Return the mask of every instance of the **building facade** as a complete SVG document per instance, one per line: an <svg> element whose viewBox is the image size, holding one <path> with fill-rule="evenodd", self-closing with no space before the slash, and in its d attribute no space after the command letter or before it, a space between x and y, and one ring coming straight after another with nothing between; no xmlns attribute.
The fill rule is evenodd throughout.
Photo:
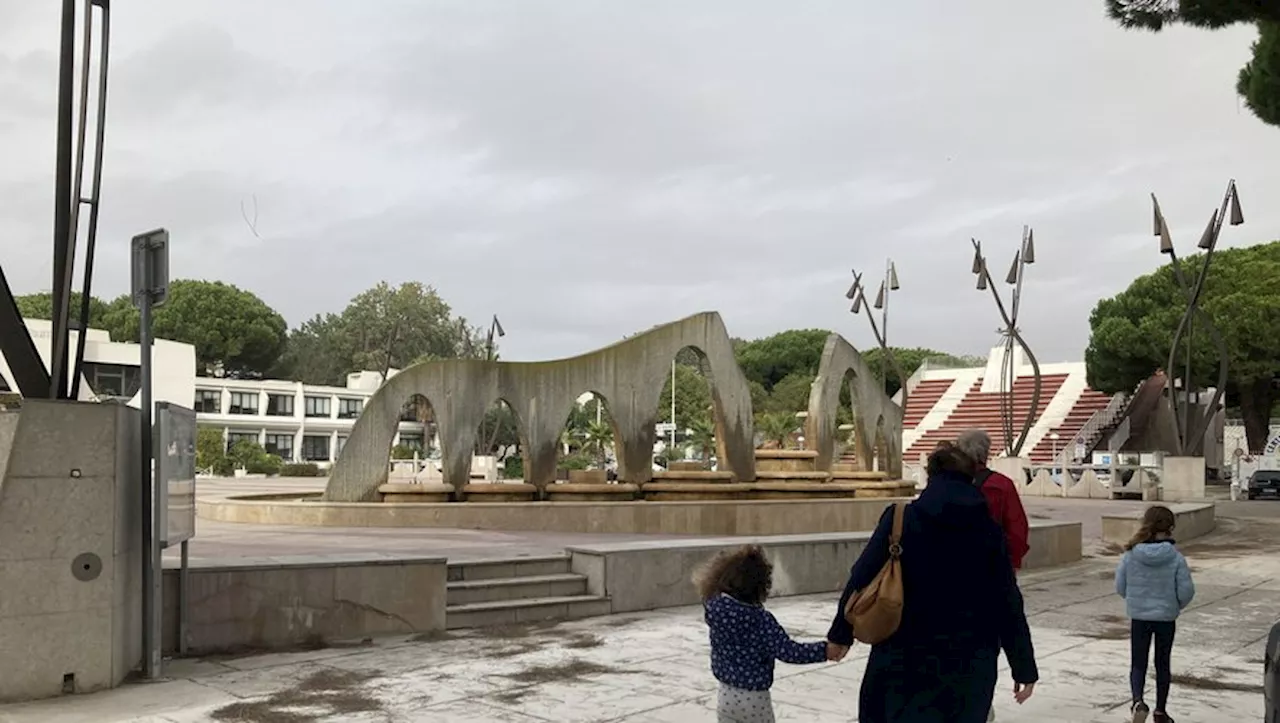
<svg viewBox="0 0 1280 723"><path fill-rule="evenodd" d="M325 466L337 458L365 404L382 384L381 373L364 371L349 374L346 387L317 386L282 380L264 380L200 377L195 379L194 407L200 425L221 429L229 447L246 440L257 442L269 453L277 455L287 462L314 462ZM408 409L403 416L394 444L423 448L424 427Z"/></svg>
<svg viewBox="0 0 1280 723"><path fill-rule="evenodd" d="M292 381L197 377L195 348L189 344L157 339L152 350L152 385L153 399L195 409L199 425L220 429L229 447L242 440L254 440L286 461L310 462L326 465L335 460L369 397L382 385L382 375L375 372L350 373L345 387L314 386ZM119 400L138 408L141 394L140 344L112 341L105 330L89 329L87 335L79 398L85 401ZM51 352L51 322L32 318L25 323L47 368ZM408 410L394 443L422 448L424 425ZM8 364L0 353L0 392L16 391ZM71 343L74 348L78 332L72 330Z"/></svg>

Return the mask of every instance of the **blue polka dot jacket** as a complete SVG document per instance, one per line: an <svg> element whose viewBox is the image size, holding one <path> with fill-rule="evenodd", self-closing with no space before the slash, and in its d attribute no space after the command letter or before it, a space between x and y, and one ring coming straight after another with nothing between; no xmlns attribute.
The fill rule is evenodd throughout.
<svg viewBox="0 0 1280 723"><path fill-rule="evenodd" d="M738 689L758 691L770 689L774 678L775 660L796 664L818 663L826 661L826 642L800 643L793 641L773 615L761 606L744 603L725 593L704 602L705 619L709 627L712 672L718 681Z"/></svg>

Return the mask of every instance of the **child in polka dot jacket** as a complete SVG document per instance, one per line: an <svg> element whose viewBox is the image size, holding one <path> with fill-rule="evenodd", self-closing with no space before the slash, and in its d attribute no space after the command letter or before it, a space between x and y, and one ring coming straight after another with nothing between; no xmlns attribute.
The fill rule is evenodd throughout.
<svg viewBox="0 0 1280 723"><path fill-rule="evenodd" d="M717 555L695 573L694 582L704 603L705 619L709 627L712 672L719 682L718 719L719 723L771 723L775 720L770 695L776 659L793 664L817 663L842 660L849 648L826 642L798 643L792 640L773 615L763 608L763 604L771 589L773 568L761 548L753 545Z"/></svg>

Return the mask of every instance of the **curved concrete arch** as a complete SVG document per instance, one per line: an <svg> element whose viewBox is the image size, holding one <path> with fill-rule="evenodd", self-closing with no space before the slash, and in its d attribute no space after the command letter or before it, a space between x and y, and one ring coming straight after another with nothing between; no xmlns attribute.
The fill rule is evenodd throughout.
<svg viewBox="0 0 1280 723"><path fill-rule="evenodd" d="M864 470L870 470L874 453L877 429L882 418L887 457L884 471L892 478L900 478L902 465L902 408L890 399L857 350L838 334L832 334L827 339L820 361L818 374L811 389L805 432L807 446L818 453L814 468L821 471L829 471L834 463L836 420L840 399L840 391L850 371L854 374L849 383L853 403L854 433L858 465Z"/></svg>
<svg viewBox="0 0 1280 723"><path fill-rule="evenodd" d="M416 392L427 398L434 410L440 442L444 482L460 487L469 482L472 449L479 426L493 399L505 399L515 414L522 443L525 481L542 489L554 481L558 442L567 411L583 391L591 391L604 398L614 421L619 480L638 484L652 479L651 454L656 439L657 401L669 373L671 361L683 347L695 347L707 358L711 371L711 390L718 437L725 447L720 461L742 481L755 480L752 408L746 379L736 362L730 338L719 314L706 312L654 328L597 351L566 359L542 362L493 362L474 360L441 360L414 364L392 377L368 400L331 472L324 498L330 501L369 501L377 498L377 488L386 481L391 442L395 435L402 403Z"/></svg>

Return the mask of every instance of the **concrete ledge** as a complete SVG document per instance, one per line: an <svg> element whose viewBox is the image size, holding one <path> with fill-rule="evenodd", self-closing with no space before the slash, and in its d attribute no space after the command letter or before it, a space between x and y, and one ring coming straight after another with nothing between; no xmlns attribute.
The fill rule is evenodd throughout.
<svg viewBox="0 0 1280 723"><path fill-rule="evenodd" d="M297 494L198 499L197 515L204 519L227 522L324 527L411 527L632 534L701 535L779 535L815 532L853 532L873 529L889 499L709 500L598 502L377 503L345 503L299 500ZM707 485L719 490L726 484Z"/></svg>
<svg viewBox="0 0 1280 723"><path fill-rule="evenodd" d="M695 604L699 602L690 575L705 560L720 551L755 543L764 547L774 564L774 597L842 591L850 570L872 533L868 532L698 539L685 541L658 540L569 547L573 572L587 576L589 594L609 598L612 614ZM1030 543L1032 549L1024 567L1035 568L1079 562L1082 556L1082 522L1036 522L1031 525ZM875 500L879 512L883 512L885 501Z"/></svg>
<svg viewBox="0 0 1280 723"><path fill-rule="evenodd" d="M190 654L285 648L382 635L435 632L445 629L447 571L445 559L381 554L320 555L195 561L190 565L188 586L187 641ZM170 653L178 650L177 609L179 575L178 561L166 559L164 572L163 649Z"/></svg>
<svg viewBox="0 0 1280 723"><path fill-rule="evenodd" d="M1175 514L1175 538L1181 542L1187 542L1210 533L1216 528L1216 506L1212 503L1181 503L1165 505ZM1106 542L1119 545L1125 545L1138 530L1143 511L1108 514L1102 516L1102 539Z"/></svg>

